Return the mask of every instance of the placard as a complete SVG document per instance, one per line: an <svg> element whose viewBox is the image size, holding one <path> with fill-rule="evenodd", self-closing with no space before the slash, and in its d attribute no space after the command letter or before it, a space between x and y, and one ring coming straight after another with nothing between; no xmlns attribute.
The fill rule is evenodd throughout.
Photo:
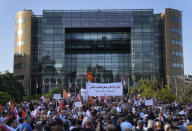
<svg viewBox="0 0 192 131"><path fill-rule="evenodd" d="M106 93L106 96L122 96L123 94L123 87L121 82L117 83L86 83L86 87L88 94L88 96L104 96Z"/></svg>
<svg viewBox="0 0 192 131"><path fill-rule="evenodd" d="M61 98L61 94L54 94L53 100L54 99L60 99Z"/></svg>
<svg viewBox="0 0 192 131"><path fill-rule="evenodd" d="M153 100L151 99L149 100L145 100L145 104L146 106L153 105Z"/></svg>
<svg viewBox="0 0 192 131"><path fill-rule="evenodd" d="M82 107L82 102L75 102L75 107Z"/></svg>

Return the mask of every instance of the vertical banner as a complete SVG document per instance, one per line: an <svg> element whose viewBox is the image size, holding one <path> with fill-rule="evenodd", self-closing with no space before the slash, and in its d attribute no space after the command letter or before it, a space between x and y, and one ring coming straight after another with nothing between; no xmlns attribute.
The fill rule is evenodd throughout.
<svg viewBox="0 0 192 131"><path fill-rule="evenodd" d="M117 83L101 83L103 84L97 83L86 83L86 88L89 96L105 96L103 95L110 96L122 96L123 94L123 87L121 82Z"/></svg>

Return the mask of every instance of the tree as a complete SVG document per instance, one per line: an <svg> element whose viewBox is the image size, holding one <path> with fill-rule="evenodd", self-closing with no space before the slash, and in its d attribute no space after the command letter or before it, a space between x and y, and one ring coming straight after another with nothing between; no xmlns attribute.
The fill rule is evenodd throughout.
<svg viewBox="0 0 192 131"><path fill-rule="evenodd" d="M14 99L6 92L0 92L0 104L5 104L11 100Z"/></svg>
<svg viewBox="0 0 192 131"><path fill-rule="evenodd" d="M182 98L183 98L183 101L192 103L192 82L187 86Z"/></svg>
<svg viewBox="0 0 192 131"><path fill-rule="evenodd" d="M16 102L21 102L23 100L24 92L24 88L22 84L23 83L18 82L13 75L13 73L9 73L7 70L4 74L0 74L0 90L1 92L5 92L12 96Z"/></svg>
<svg viewBox="0 0 192 131"><path fill-rule="evenodd" d="M161 101L169 100L167 101L172 102L176 99L176 95L175 97L174 93L170 87L171 86L165 85L166 86L162 88L158 91L157 96L158 100L163 100Z"/></svg>
<svg viewBox="0 0 192 131"><path fill-rule="evenodd" d="M176 97L175 96L171 88L170 88L167 84L164 88L161 83L156 80L149 80L146 79L138 81L137 86L138 87L133 88L131 91L132 95L135 95L140 94L142 98L154 97L158 98L158 99L163 101L168 100L171 102L174 101Z"/></svg>

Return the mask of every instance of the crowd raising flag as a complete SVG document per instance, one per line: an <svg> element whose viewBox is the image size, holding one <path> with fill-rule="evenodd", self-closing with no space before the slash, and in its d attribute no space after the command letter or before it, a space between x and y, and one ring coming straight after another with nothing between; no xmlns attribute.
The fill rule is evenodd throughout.
<svg viewBox="0 0 192 131"><path fill-rule="evenodd" d="M127 83L127 81L123 73L122 76L121 81L123 86L125 86Z"/></svg>
<svg viewBox="0 0 192 131"><path fill-rule="evenodd" d="M86 72L86 76L90 82L93 80L93 76L87 71Z"/></svg>

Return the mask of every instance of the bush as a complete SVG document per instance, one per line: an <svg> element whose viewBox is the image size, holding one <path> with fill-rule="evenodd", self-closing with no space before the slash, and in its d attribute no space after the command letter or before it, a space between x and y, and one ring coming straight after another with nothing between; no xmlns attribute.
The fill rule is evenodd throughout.
<svg viewBox="0 0 192 131"><path fill-rule="evenodd" d="M0 104L5 104L11 100L13 100L13 99L8 93L4 92L0 92Z"/></svg>

